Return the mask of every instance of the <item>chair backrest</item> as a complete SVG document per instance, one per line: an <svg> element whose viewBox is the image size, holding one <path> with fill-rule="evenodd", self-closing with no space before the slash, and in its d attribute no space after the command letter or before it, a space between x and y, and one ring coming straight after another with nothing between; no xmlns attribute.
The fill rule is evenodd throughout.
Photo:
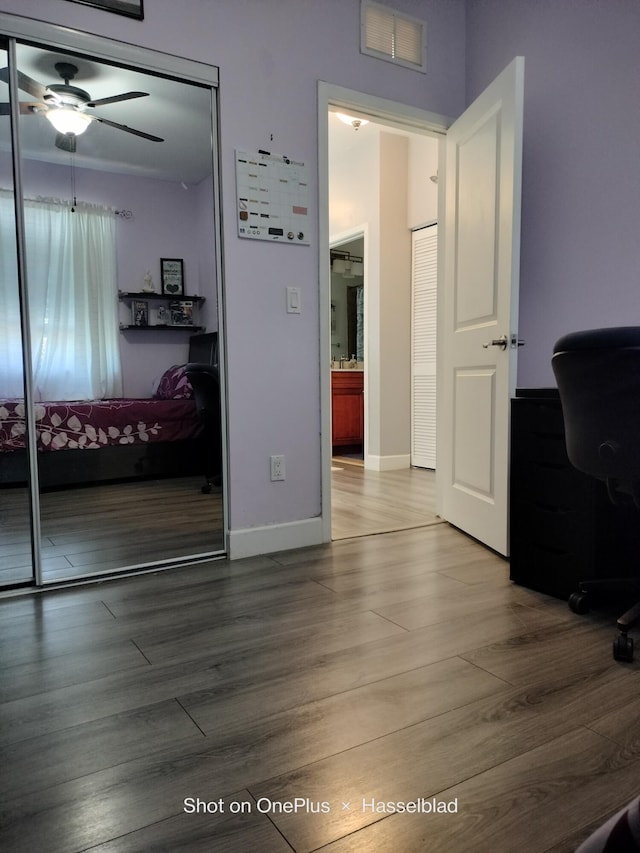
<svg viewBox="0 0 640 853"><path fill-rule="evenodd" d="M206 426L219 425L221 416L220 403L220 388L218 368L208 364L189 362L185 367L185 372L193 389L198 414Z"/></svg>
<svg viewBox="0 0 640 853"><path fill-rule="evenodd" d="M215 477L221 474L222 468L222 441L220 388L218 368L208 364L190 362L185 367L185 372L193 389L197 413L203 425L204 448L203 465L207 477Z"/></svg>
<svg viewBox="0 0 640 853"><path fill-rule="evenodd" d="M616 327L571 333L559 339L555 344L552 365L562 404L568 457L572 465L585 473L607 481L623 486L630 483L633 495L638 493L637 485L640 480L640 327Z"/></svg>
<svg viewBox="0 0 640 853"><path fill-rule="evenodd" d="M190 363L209 364L218 367L218 332L206 332L190 336L188 359Z"/></svg>

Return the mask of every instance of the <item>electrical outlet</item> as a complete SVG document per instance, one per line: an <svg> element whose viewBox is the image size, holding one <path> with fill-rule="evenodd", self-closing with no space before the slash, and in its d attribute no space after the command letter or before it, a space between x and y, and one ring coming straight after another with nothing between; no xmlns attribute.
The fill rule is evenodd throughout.
<svg viewBox="0 0 640 853"><path fill-rule="evenodd" d="M285 480L285 459L284 455L272 455L270 458L270 463L271 481L281 481Z"/></svg>

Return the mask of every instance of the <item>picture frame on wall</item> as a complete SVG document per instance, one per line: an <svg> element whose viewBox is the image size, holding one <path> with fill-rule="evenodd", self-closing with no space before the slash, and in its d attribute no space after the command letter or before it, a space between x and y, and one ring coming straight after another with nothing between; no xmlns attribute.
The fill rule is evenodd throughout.
<svg viewBox="0 0 640 853"><path fill-rule="evenodd" d="M183 260L172 258L161 258L161 280L162 294L170 296L180 296L184 295L184 283Z"/></svg>
<svg viewBox="0 0 640 853"><path fill-rule="evenodd" d="M70 0L74 2L123 15L140 20L144 19L143 0Z"/></svg>

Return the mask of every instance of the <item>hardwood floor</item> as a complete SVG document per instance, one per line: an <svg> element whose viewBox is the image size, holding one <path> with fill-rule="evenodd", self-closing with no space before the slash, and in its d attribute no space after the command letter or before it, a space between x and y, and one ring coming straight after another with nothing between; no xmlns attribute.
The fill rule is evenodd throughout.
<svg viewBox="0 0 640 853"><path fill-rule="evenodd" d="M334 458L332 465L332 536L334 540L359 536L363 536L440 523L440 519L435 515L435 472L429 469L415 468L387 471L375 471L363 468L361 463L353 463L346 459Z"/></svg>
<svg viewBox="0 0 640 853"><path fill-rule="evenodd" d="M202 477L188 477L101 485L43 492L40 505L41 550L45 583L111 572L188 555L223 551L224 535L221 493L201 494ZM29 579L32 572L27 490L0 490L0 587Z"/></svg>
<svg viewBox="0 0 640 853"><path fill-rule="evenodd" d="M85 586L0 599L0 849L13 852L208 851L278 853L286 851L569 853L600 822L640 792L639 665L612 661L610 615L576 616L560 601L509 583L507 562L444 523L234 562L221 561ZM416 802L423 811L388 813L375 803Z"/></svg>
<svg viewBox="0 0 640 853"><path fill-rule="evenodd" d="M45 582L55 583L68 579L115 572L177 557L224 550L222 494L201 495L201 477L186 477L44 492L41 497L41 518L43 573ZM422 469L383 472L369 471L346 460L337 460L332 475L333 538L340 539L438 523L434 510L434 472ZM0 490L0 587L27 581L31 575L31 552L27 489Z"/></svg>

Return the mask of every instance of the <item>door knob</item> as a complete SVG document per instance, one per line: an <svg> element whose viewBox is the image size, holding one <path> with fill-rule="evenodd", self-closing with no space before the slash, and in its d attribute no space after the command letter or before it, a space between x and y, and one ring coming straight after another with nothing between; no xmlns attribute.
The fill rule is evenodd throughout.
<svg viewBox="0 0 640 853"><path fill-rule="evenodd" d="M483 348L488 348L492 346L496 346L503 350L507 349L508 340L506 335L502 335L500 338L492 340L488 342L483 344Z"/></svg>

